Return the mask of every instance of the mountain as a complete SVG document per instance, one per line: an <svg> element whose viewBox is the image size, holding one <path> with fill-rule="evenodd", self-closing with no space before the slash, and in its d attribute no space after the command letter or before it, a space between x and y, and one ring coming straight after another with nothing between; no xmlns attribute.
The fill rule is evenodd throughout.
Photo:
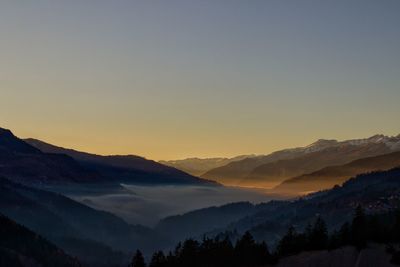
<svg viewBox="0 0 400 267"><path fill-rule="evenodd" d="M324 167L332 165L346 164L356 159L384 154L400 150L400 136L394 137L389 137L382 135L376 135L369 138L350 140L340 142L335 140L326 140L322 139L310 145L303 147L278 151L265 156L259 156L230 163L224 166L212 170L201 176L207 179L213 179L223 183L248 186L254 186L271 187L278 184L284 180L296 176L315 171Z"/></svg>
<svg viewBox="0 0 400 267"><path fill-rule="evenodd" d="M84 167L67 155L53 154L47 154L21 140L13 135L11 131L0 128L0 176L4 176L14 181L29 184L41 185L42 184L77 183L87 183L102 182L106 181L105 177L94 171L92 171Z"/></svg>
<svg viewBox="0 0 400 267"><path fill-rule="evenodd" d="M105 156L92 154L64 148L52 145L36 139L26 139L25 142L44 153L50 153L54 155L66 155L77 161L80 165L93 172L99 173L109 181L121 183L163 184L191 184L214 185L217 183L196 177L195 177L177 169L137 156L131 155L121 155Z"/></svg>
<svg viewBox="0 0 400 267"><path fill-rule="evenodd" d="M107 212L95 210L61 195L46 191L15 183L5 178L0 178L0 212L15 221L40 234L72 255L81 258L85 261L95 253L98 261L94 266L101 266L100 263L116 258L116 254L112 250L121 251L127 253L136 248L139 248L145 251L152 251L166 245L168 240L150 228L138 225L131 225L119 218ZM117 261L125 259L121 257Z"/></svg>
<svg viewBox="0 0 400 267"><path fill-rule="evenodd" d="M243 155L231 158L190 158L179 160L160 161L160 163L169 166L173 167L188 173L195 176L200 176L205 173L212 169L227 165L229 163L242 160L246 158L251 158L255 155Z"/></svg>
<svg viewBox="0 0 400 267"><path fill-rule="evenodd" d="M331 166L324 168L312 173L306 174L286 180L272 190L275 192L286 194L294 194L294 195L331 188L336 185L340 185L348 179L359 174L375 171L379 171L388 170L396 167L400 167L400 152L391 153L379 156L365 158L353 161L345 165Z"/></svg>
<svg viewBox="0 0 400 267"><path fill-rule="evenodd" d="M322 168L334 165L340 165L345 164L357 159L390 153L393 150L384 143L371 143L355 145L353 144L344 143L339 145L332 146L319 151L308 153L292 159L281 160L266 164L257 167L245 178L238 184L247 185L256 185L264 187L270 187L278 184L289 178L316 171Z"/></svg>
<svg viewBox="0 0 400 267"><path fill-rule="evenodd" d="M196 235L201 238L204 234L211 236L218 236L225 233L232 238L249 230L258 241L266 241L272 248L292 224L302 232L308 223L314 220L316 216L321 216L327 223L330 230L336 229L351 218L356 206L362 205L368 214L378 214L397 210L400 206L400 169L391 169L391 170L358 175L345 182L342 186L337 186L332 189L308 195L302 198L286 201L272 201L247 207L247 212L241 214L242 204L238 203L238 211L234 212L235 204L230 205L229 214L233 215L230 222L222 220L215 228L215 218L222 218L226 212L226 207L215 207L210 210L204 209L181 215L168 218L159 224L163 227L168 226L168 232L178 236L193 237L186 229L192 225L195 232L199 230L206 230L201 234ZM202 218L202 223L197 222Z"/></svg>
<svg viewBox="0 0 400 267"><path fill-rule="evenodd" d="M211 170L201 176L202 177L208 179L219 181L219 182L231 185L236 185L247 176L252 172L255 168L264 164L271 163L280 160L291 159L305 154L322 150L337 143L337 140L322 140L322 139L306 147L302 147L296 148L286 149L274 152L268 155L255 156L250 158L246 158L242 160L232 162L220 167Z"/></svg>
<svg viewBox="0 0 400 267"><path fill-rule="evenodd" d="M350 220L355 208L360 204L368 214L379 214L397 210L400 206L400 169L393 169L386 171L369 173L359 175L347 181L341 186L337 186L332 189L312 194L300 199L292 201L273 201L265 205L263 210L232 223L226 230L231 230L235 229L240 232L250 230L257 238L269 241L269 244L274 244L278 237L282 235L290 225L294 225L298 229L302 230L317 216L321 216L327 223L330 230L337 229L345 222Z"/></svg>
<svg viewBox="0 0 400 267"><path fill-rule="evenodd" d="M64 267L77 267L81 266L77 260L67 255L63 251L40 236L21 225L0 214L0 266L14 267L33 266L51 267L55 266Z"/></svg>

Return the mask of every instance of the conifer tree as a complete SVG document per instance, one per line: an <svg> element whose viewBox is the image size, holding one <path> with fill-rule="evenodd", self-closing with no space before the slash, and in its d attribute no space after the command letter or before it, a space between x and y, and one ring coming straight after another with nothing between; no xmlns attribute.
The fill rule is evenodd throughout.
<svg viewBox="0 0 400 267"><path fill-rule="evenodd" d="M158 251L153 254L151 261L149 265L149 267L166 267L167 265L167 259L162 251Z"/></svg>
<svg viewBox="0 0 400 267"><path fill-rule="evenodd" d="M131 265L131 267L146 267L145 261L143 255L140 250L137 250L133 257Z"/></svg>
<svg viewBox="0 0 400 267"><path fill-rule="evenodd" d="M312 228L312 230L309 239L310 244L310 248L313 249L317 250L324 249L327 247L328 241L328 232L326 224L324 220L319 216L318 216Z"/></svg>
<svg viewBox="0 0 400 267"><path fill-rule="evenodd" d="M367 228L366 217L363 209L359 204L355 210L355 214L352 222L351 229L351 235L352 241L355 246L359 248L362 248L366 246L367 236Z"/></svg>

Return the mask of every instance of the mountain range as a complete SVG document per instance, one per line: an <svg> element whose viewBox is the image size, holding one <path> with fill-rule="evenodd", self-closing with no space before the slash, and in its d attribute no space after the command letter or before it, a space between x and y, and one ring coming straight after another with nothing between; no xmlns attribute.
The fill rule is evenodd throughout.
<svg viewBox="0 0 400 267"><path fill-rule="evenodd" d="M227 165L213 169L202 175L203 178L215 180L223 183L236 185L251 186L272 187L290 178L312 172L328 166L345 164L358 159L385 154L400 150L400 135L395 137L390 137L382 135L376 135L369 138L343 141L329 140L325 140L321 139L314 143L305 147L281 150L265 156L259 156L245 159L229 163Z"/></svg>
<svg viewBox="0 0 400 267"><path fill-rule="evenodd" d="M335 186L343 183L351 177L355 176L358 174L371 172L388 170L400 166L400 152L394 152L392 153L359 159L343 165L332 166L326 167L317 171L292 178L284 181L273 189L274 192L284 194L288 194L292 193L297 194L307 194L307 193L331 188Z"/></svg>
<svg viewBox="0 0 400 267"><path fill-rule="evenodd" d="M400 166L400 136L392 137L377 135L370 138L344 141L320 140L306 147L282 150L265 156L245 156L234 159L208 159L208 167L225 161L226 165L211 170L199 178L172 167L137 156L125 155L102 156L59 147L34 139L23 140L13 135L12 131L0 128L0 215L1 235L19 236L21 243L0 242L0 263L7 262L6 266L65 266L119 266L126 265L133 250L139 248L147 255L155 250L170 248L172 244L190 237L199 239L209 236L229 237L233 240L248 230L258 241L266 241L273 247L291 224L301 231L317 216L322 216L327 223L329 230L333 230L350 218L355 206L362 205L368 214L391 212L400 208L400 169L396 168ZM314 192L299 198L255 204L247 202L233 203L218 207L210 207L164 218L154 228L128 223L114 214L89 207L62 194L44 190L56 184L71 190L83 185L88 188L102 187L111 195L114 187L124 183L150 186L159 185L202 185L201 191L206 198L209 188L221 185L209 180L209 176L218 181L245 186L275 187L266 192L294 196ZM202 160L193 159L181 163L188 166ZM213 175L218 173L227 175L217 179ZM127 190L124 194L134 195L138 193ZM121 202L128 198L122 195Z"/></svg>

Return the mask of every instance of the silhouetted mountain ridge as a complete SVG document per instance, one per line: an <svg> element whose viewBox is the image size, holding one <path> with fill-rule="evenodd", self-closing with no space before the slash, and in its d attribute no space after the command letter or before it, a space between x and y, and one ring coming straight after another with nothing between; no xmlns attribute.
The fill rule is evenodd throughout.
<svg viewBox="0 0 400 267"><path fill-rule="evenodd" d="M215 185L217 183L196 177L195 177L177 169L167 166L161 164L151 160L148 160L142 157L133 155L117 155L105 156L87 153L55 146L36 139L26 139L25 141L45 153L64 154L69 156L78 161L81 165L90 170L99 173L104 176L110 181L129 183L160 184L192 184Z"/></svg>
<svg viewBox="0 0 400 267"><path fill-rule="evenodd" d="M68 183L92 183L105 182L106 178L94 171L89 170L78 163L70 157L66 155L50 154L43 153L39 150L13 135L11 131L0 128L0 175L17 182L34 185Z"/></svg>

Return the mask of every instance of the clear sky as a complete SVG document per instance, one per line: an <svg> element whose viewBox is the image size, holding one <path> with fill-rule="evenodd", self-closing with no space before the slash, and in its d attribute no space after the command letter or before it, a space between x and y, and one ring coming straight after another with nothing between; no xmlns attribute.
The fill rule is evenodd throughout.
<svg viewBox="0 0 400 267"><path fill-rule="evenodd" d="M343 139L365 137L378 133L396 135L400 133L400 2L396 0L301 0L245 0L119 1L100 0L28 1L3 0L0 4L0 126L12 129L18 136L37 138L63 146L104 154L128 153L141 155L153 159L171 159L195 156L232 156L240 154L267 153L277 149L305 145L319 138Z"/></svg>

